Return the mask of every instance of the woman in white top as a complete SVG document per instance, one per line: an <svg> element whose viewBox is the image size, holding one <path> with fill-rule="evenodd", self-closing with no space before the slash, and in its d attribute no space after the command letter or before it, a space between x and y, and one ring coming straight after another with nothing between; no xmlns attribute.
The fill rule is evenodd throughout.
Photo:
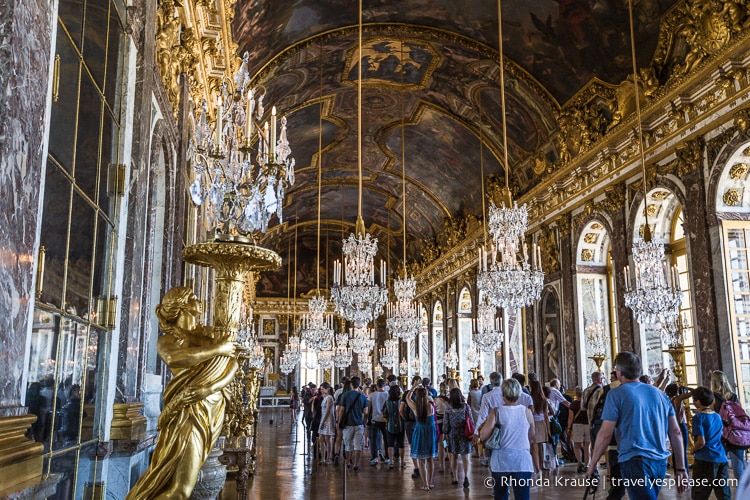
<svg viewBox="0 0 750 500"><path fill-rule="evenodd" d="M322 444L321 455L323 459L320 463L324 465L330 464L334 449L333 446L333 439L336 434L336 430L334 408L334 402L332 394L332 388L328 382L323 382L320 387L324 392L323 400L321 406L321 416L320 425L318 433L321 439Z"/></svg>
<svg viewBox="0 0 750 500"><path fill-rule="evenodd" d="M494 500L509 500L510 488L512 484L515 500L528 500L530 495L530 486L534 466L531 454L531 444L535 435L535 428L533 416L529 408L518 404L518 399L522 390L517 380L510 378L503 381L501 388L504 404L491 410L479 431L481 441L489 440L497 421L502 430L499 449L492 449L490 465L494 482Z"/></svg>

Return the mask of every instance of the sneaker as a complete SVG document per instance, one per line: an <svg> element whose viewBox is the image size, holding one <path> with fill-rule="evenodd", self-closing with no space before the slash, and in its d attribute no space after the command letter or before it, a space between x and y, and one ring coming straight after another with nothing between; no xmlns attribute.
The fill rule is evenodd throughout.
<svg viewBox="0 0 750 500"><path fill-rule="evenodd" d="M378 464L378 458L374 458L369 461L369 462L371 466L374 466Z"/></svg>
<svg viewBox="0 0 750 500"><path fill-rule="evenodd" d="M469 488L469 482L468 477L465 477L464 481L463 482L463 487L465 488Z"/></svg>
<svg viewBox="0 0 750 500"><path fill-rule="evenodd" d="M389 460L384 457L383 453L379 453L379 458L381 462L389 463Z"/></svg>
<svg viewBox="0 0 750 500"><path fill-rule="evenodd" d="M480 465L485 466L489 465L488 464L488 458L483 456L480 460Z"/></svg>

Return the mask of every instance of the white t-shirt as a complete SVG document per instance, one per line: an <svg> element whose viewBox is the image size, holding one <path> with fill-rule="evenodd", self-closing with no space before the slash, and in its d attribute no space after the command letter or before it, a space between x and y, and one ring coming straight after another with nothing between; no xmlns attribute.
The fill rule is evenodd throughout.
<svg viewBox="0 0 750 500"><path fill-rule="evenodd" d="M382 413L382 409L385 403L388 398L388 393L384 391L374 391L368 396L370 409L372 413L372 420L376 422L385 422L385 420Z"/></svg>

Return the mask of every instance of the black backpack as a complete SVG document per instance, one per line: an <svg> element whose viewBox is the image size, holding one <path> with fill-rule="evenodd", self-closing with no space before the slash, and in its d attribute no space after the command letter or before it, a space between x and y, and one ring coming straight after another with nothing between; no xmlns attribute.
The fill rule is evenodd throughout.
<svg viewBox="0 0 750 500"><path fill-rule="evenodd" d="M597 421L601 421L602 416L605 403L606 397L611 387L610 385L607 385L602 388L602 392L593 410L593 423Z"/></svg>
<svg viewBox="0 0 750 500"><path fill-rule="evenodd" d="M416 421L416 417L414 413L404 398L403 400L404 404L404 408L403 412L404 418L405 421L414 422Z"/></svg>

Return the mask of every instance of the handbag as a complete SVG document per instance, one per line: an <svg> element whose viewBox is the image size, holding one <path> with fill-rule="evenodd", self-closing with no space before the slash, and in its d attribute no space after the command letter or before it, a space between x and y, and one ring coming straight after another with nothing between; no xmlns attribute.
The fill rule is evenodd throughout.
<svg viewBox="0 0 750 500"><path fill-rule="evenodd" d="M550 419L550 432L552 436L556 436L561 434L563 430L557 418L557 416L552 416Z"/></svg>
<svg viewBox="0 0 750 500"><path fill-rule="evenodd" d="M492 434L489 439L483 442L484 447L488 449L493 450L500 449L500 444L503 436L503 431L502 427L499 422L499 412L496 407L496 422Z"/></svg>
<svg viewBox="0 0 750 500"><path fill-rule="evenodd" d="M472 440L475 432L475 427L472 419L469 412L469 408L467 403L466 408L465 417L464 438L468 440Z"/></svg>

